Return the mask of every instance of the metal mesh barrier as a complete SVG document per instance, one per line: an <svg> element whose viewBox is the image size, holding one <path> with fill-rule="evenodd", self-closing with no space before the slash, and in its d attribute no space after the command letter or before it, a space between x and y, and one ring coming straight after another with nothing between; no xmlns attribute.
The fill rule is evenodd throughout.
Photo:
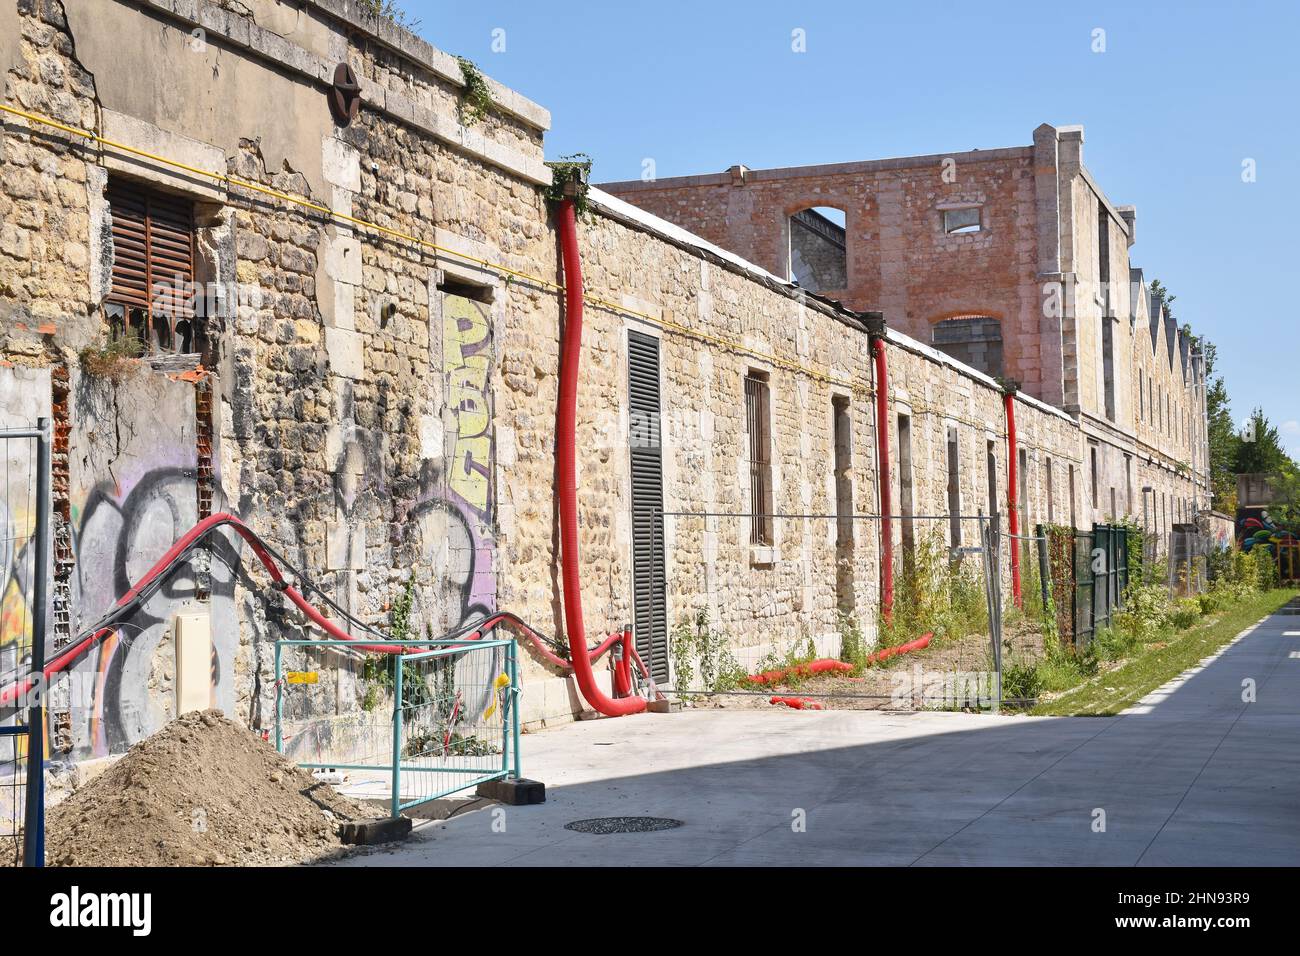
<svg viewBox="0 0 1300 956"><path fill-rule="evenodd" d="M48 584L47 571L49 560L49 425L44 419L35 429L0 429L0 688L20 681L42 668ZM0 865L43 866L43 713L38 695L32 694L18 701L18 706L0 711Z"/></svg>
<svg viewBox="0 0 1300 956"><path fill-rule="evenodd" d="M486 639L460 642L384 641L407 648L403 654L367 654L352 641L276 641L276 747L282 754L359 798L385 798L394 814L495 779L519 775L518 661L515 641Z"/></svg>
<svg viewBox="0 0 1300 956"><path fill-rule="evenodd" d="M753 514L672 512L663 514L664 548L645 551L652 558L662 553L663 568L649 578L664 581L664 633L637 631L638 651L662 685L680 695L706 697L726 707L769 707L774 696L842 709L997 708L1003 648L1016 659L1041 653L1041 634L1027 633L1020 623L1032 613L1019 614L1004 637L1001 605L1011 605L1010 538L998 532L996 519L980 516L856 516L805 514ZM880 613L882 586L877 540L886 531L894 540L893 611L888 620ZM1023 592L1039 605L1035 538L1021 537ZM811 675L799 668L829 657L846 665Z"/></svg>

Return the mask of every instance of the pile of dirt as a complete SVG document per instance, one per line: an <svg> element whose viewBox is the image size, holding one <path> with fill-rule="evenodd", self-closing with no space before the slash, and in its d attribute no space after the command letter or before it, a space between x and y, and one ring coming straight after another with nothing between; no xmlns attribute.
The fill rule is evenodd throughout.
<svg viewBox="0 0 1300 956"><path fill-rule="evenodd" d="M50 811L47 829L47 859L51 865L110 866L260 865L303 862L340 848L338 823L383 816L379 810L353 802L280 756L273 747L217 710L186 713L138 744L111 767Z"/></svg>

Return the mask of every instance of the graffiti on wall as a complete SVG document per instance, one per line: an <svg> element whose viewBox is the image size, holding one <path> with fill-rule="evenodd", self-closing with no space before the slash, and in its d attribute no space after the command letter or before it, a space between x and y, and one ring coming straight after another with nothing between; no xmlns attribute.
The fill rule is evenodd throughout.
<svg viewBox="0 0 1300 956"><path fill-rule="evenodd" d="M489 306L458 295L443 296L443 369L445 390L447 461L443 506L429 501L425 513L445 510L449 517L446 528L449 552L467 556L459 570L463 575L462 620L483 615L495 609L496 587L493 560L493 447L490 384L492 350ZM461 543L449 538L461 535L466 539Z"/></svg>
<svg viewBox="0 0 1300 956"><path fill-rule="evenodd" d="M193 385L159 375L139 374L115 383L80 377L70 406L68 520L62 528L70 557L68 628L50 632L48 653L100 618L197 519L197 474ZM201 597L197 568L186 565L170 576L133 617L51 683L48 699L50 752L67 752L78 758L121 752L173 715L174 658L170 645L170 626L179 608ZM2 643L16 647L30 635L30 609L22 605L31 560L5 551L7 572L1 607ZM214 599L208 606L231 605L239 560L236 548L224 541L214 544L211 573L204 571L202 591ZM236 632L214 627L211 704L229 706ZM23 495L6 486L0 520L6 527L25 520L11 505ZM11 651L5 659L7 672L20 663Z"/></svg>

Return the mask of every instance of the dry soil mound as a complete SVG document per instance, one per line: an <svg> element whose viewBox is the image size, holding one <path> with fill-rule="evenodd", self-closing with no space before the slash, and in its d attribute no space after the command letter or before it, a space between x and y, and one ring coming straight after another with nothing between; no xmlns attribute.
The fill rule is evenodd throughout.
<svg viewBox="0 0 1300 956"><path fill-rule="evenodd" d="M375 817L379 812L349 800L284 759L270 745L215 710L187 713L135 746L114 765L49 812L46 856L51 865L96 866L240 865L298 863L339 847L338 822Z"/></svg>

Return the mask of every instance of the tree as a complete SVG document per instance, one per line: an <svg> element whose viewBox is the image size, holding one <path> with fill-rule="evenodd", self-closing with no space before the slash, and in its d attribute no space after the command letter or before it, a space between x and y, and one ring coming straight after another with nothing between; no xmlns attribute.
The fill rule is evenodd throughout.
<svg viewBox="0 0 1300 956"><path fill-rule="evenodd" d="M1238 441L1235 468L1237 474L1263 474L1277 477L1294 465L1282 445L1278 429L1271 424L1261 408L1255 408Z"/></svg>
<svg viewBox="0 0 1300 956"><path fill-rule="evenodd" d="M1192 336L1204 357L1204 371L1206 386L1207 434L1209 449L1209 469L1214 506L1225 513L1234 514L1236 510L1236 468L1240 438L1233 420L1226 384L1222 376L1214 376L1217 357L1217 346L1203 336Z"/></svg>

